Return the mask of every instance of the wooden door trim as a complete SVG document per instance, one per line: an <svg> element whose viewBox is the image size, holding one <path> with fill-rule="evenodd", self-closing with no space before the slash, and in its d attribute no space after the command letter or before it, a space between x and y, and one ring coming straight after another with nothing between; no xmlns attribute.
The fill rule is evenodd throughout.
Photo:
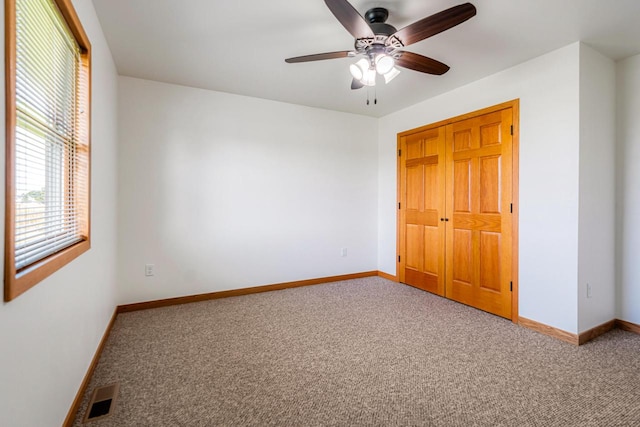
<svg viewBox="0 0 640 427"><path fill-rule="evenodd" d="M508 102L512 108L513 116L512 155L512 214L512 278L513 282L512 295L512 321L518 324L519 314L519 268L518 270L519 262L519 189L519 125L520 121L519 108L519 98Z"/></svg>
<svg viewBox="0 0 640 427"><path fill-rule="evenodd" d="M398 143L401 137L405 137L413 134L418 133L450 124L484 115L490 113L510 108L514 108L514 113L517 109L519 104L519 99L515 99L503 103L477 110L467 113L422 126L404 131L397 134L398 139ZM515 113L514 115L514 135L515 133Z"/></svg>
<svg viewBox="0 0 640 427"><path fill-rule="evenodd" d="M401 139L401 134L398 134L397 139L396 160L397 158L397 188L396 193L397 197L396 206L396 215L397 219L396 224L397 231L396 246L396 277L398 278L398 282L402 283L404 279L404 274L402 268L403 265L400 258L401 248L404 243L404 239L401 240L401 224L404 216L401 209L401 186L402 176Z"/></svg>
<svg viewBox="0 0 640 427"><path fill-rule="evenodd" d="M519 99L515 99L503 103L481 109L409 130L397 133L397 197L396 212L400 212L398 206L401 201L401 158L399 154L401 146L401 138L414 134L494 112L511 108L513 116L512 155L512 247L512 302L511 319L514 323L518 323L519 317L518 303L519 299L519 272L518 268L519 252L519 170L519 125L520 121L519 108ZM401 251L401 222L400 214L397 213L396 230L397 234L396 243L396 276L400 278L401 263L398 259Z"/></svg>

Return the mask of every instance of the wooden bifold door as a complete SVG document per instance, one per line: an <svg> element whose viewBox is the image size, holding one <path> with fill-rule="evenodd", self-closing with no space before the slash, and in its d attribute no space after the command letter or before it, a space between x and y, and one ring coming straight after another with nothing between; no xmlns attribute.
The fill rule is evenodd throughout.
<svg viewBox="0 0 640 427"><path fill-rule="evenodd" d="M463 117L399 134L398 147L399 198L398 207L398 267L399 281L506 318L512 318L514 304L516 299L512 297L514 277L514 213L514 166L513 145L514 106L510 103Z"/></svg>

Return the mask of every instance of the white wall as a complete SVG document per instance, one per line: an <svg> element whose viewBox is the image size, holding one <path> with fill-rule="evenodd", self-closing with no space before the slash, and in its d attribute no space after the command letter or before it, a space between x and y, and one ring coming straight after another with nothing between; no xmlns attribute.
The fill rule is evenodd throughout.
<svg viewBox="0 0 640 427"><path fill-rule="evenodd" d="M120 172L119 234L120 304L373 270L377 270L377 136L376 119L252 98L125 77L119 78ZM155 265L155 277L145 277L143 266L149 262ZM339 256L342 247L347 248L347 257Z"/></svg>
<svg viewBox="0 0 640 427"><path fill-rule="evenodd" d="M618 148L617 167L618 173L617 190L617 250L616 254L618 271L617 296L617 318L640 325L640 168L640 101L640 54L617 63L618 131Z"/></svg>
<svg viewBox="0 0 640 427"><path fill-rule="evenodd" d="M585 331L616 318L615 301L616 290L615 281L615 163L616 113L615 62L583 44L580 47L580 119L579 212L578 309L578 332ZM587 283L591 284L592 294L590 299L587 295Z"/></svg>
<svg viewBox="0 0 640 427"><path fill-rule="evenodd" d="M90 0L74 0L75 7L92 44L93 52L92 139L92 249L11 302L0 304L0 426L48 426L61 425L69 409L114 309L115 304L116 234L116 183L117 73ZM4 149L0 163L4 165ZM5 189L3 180L0 188Z"/></svg>
<svg viewBox="0 0 640 427"><path fill-rule="evenodd" d="M579 133L579 88L580 44L576 43L380 119L379 126L379 248L378 256L379 270L395 275L396 268L396 135L400 132L517 98L520 98L520 143L519 294L519 315L524 317L577 334L578 189Z"/></svg>

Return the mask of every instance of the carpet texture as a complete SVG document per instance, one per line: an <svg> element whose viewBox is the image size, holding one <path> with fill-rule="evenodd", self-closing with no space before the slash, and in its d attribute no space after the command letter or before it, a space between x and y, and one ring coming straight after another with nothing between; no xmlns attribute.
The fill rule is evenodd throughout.
<svg viewBox="0 0 640 427"><path fill-rule="evenodd" d="M93 388L120 381L120 394L112 417L87 424L99 426L343 426L347 425L392 426L640 426L640 335L616 329L578 348L516 325L512 322L410 287L379 278L368 278L120 314L117 318L74 424L79 427Z"/></svg>

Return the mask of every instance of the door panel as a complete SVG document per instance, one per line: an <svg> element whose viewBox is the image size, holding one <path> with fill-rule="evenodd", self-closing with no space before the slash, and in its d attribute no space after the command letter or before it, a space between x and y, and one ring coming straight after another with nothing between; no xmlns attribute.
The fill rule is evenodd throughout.
<svg viewBox="0 0 640 427"><path fill-rule="evenodd" d="M480 125L480 147L485 147L493 145L501 144L501 124L499 121L497 122Z"/></svg>
<svg viewBox="0 0 640 427"><path fill-rule="evenodd" d="M511 141L510 128L512 124L511 110L507 109L447 125L447 140L453 142L447 145L447 163L455 165L446 180L447 211L452 213L447 225L446 267L448 273L446 279L446 296L455 300L504 317L511 317L510 269L511 263L511 221L509 208L511 201ZM469 199L470 210L466 208Z"/></svg>
<svg viewBox="0 0 640 427"><path fill-rule="evenodd" d="M452 238L453 262L448 263L452 268L452 273L450 276L454 282L467 284L471 284L472 280L471 275L472 271L471 267L472 263L472 234L469 230L459 229L454 229Z"/></svg>
<svg viewBox="0 0 640 427"><path fill-rule="evenodd" d="M479 169L480 190L479 194L480 200L480 213L489 214L500 214L501 174L501 169L500 156L488 156L480 158L480 171Z"/></svg>
<svg viewBox="0 0 640 427"><path fill-rule="evenodd" d="M453 162L453 186L456 190L455 194L453 194L453 212L463 212L467 213L471 211L471 189L470 185L471 169L471 161L466 159Z"/></svg>
<svg viewBox="0 0 640 427"><path fill-rule="evenodd" d="M424 250L423 241L423 228L421 225L413 224L407 224L406 229L406 267L413 270L422 271L423 269L423 258L422 254Z"/></svg>
<svg viewBox="0 0 640 427"><path fill-rule="evenodd" d="M399 239L399 278L401 282L444 296L444 224L440 219L444 213L444 191L445 128L441 127L405 136L400 139L401 154L399 158L400 178L400 221L401 227Z"/></svg>
<svg viewBox="0 0 640 427"><path fill-rule="evenodd" d="M424 176L424 205L425 211L432 212L436 211L437 213L442 193L438 187L438 179L439 167L437 163L436 164L425 165Z"/></svg>
<svg viewBox="0 0 640 427"><path fill-rule="evenodd" d="M453 151L455 152L466 151L471 149L471 142L472 136L470 130L455 132L453 140Z"/></svg>
<svg viewBox="0 0 640 427"><path fill-rule="evenodd" d="M484 231L480 231L480 277L479 286L485 289L493 290L499 293L501 289L500 248L500 243L501 237L500 233Z"/></svg>
<svg viewBox="0 0 640 427"><path fill-rule="evenodd" d="M416 165L412 166L408 166L406 172L407 176L406 180L407 196L406 202L407 209L411 210L420 211L423 203L423 197L424 193L423 188L423 169L422 165Z"/></svg>
<svg viewBox="0 0 640 427"><path fill-rule="evenodd" d="M424 272L437 276L439 272L439 264L441 253L441 246L439 240L439 231L438 226L424 226Z"/></svg>

